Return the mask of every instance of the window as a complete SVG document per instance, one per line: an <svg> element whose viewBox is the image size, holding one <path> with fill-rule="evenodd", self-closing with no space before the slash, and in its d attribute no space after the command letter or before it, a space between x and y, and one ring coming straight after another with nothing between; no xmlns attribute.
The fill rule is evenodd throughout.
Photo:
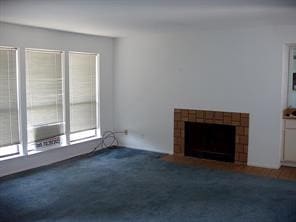
<svg viewBox="0 0 296 222"><path fill-rule="evenodd" d="M19 128L18 108L17 87L17 61L16 63L17 50L14 48L8 48L0 47L0 157L6 156L18 153L18 144L20 143Z"/></svg>
<svg viewBox="0 0 296 222"><path fill-rule="evenodd" d="M63 100L64 93L63 92L63 82L62 59L62 52L58 51L41 50L31 49L26 49L26 69L27 111L28 143L63 135L64 133L64 123Z"/></svg>
<svg viewBox="0 0 296 222"><path fill-rule="evenodd" d="M96 135L96 129L98 128L97 119L98 119L97 114L98 113L97 104L98 99L97 98L98 93L97 80L97 54L71 52L69 54L69 63L70 107L70 132L71 134L70 139L73 140Z"/></svg>
<svg viewBox="0 0 296 222"><path fill-rule="evenodd" d="M49 148L48 145L68 145L72 141L94 137L99 134L99 88L98 67L99 55L90 53L70 52L66 55L65 52L55 50L29 49L21 50L21 58L25 58L25 61L20 61L21 65L26 70L21 70L18 80L18 52L16 48L4 47L0 47L0 158L16 154L27 155L27 151L33 150L35 148ZM25 77L26 81L20 81ZM26 97L26 101L21 100ZM66 60L68 64L64 64Z"/></svg>

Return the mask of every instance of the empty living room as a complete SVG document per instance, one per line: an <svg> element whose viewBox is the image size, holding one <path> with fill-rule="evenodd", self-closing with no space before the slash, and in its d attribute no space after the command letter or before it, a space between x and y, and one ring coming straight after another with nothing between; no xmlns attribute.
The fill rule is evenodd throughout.
<svg viewBox="0 0 296 222"><path fill-rule="evenodd" d="M0 222L195 222L296 222L296 0L61 0L0 0Z"/></svg>

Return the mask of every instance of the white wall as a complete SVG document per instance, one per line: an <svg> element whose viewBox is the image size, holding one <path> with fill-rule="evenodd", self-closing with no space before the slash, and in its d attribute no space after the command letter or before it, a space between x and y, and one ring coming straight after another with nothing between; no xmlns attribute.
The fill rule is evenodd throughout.
<svg viewBox="0 0 296 222"><path fill-rule="evenodd" d="M100 55L100 106L101 126L102 130L113 130L113 64L113 38L102 37L78 34L23 26L9 24L0 22L0 46L10 46L19 48L22 53L25 48L53 49L67 51L75 51L99 53ZM71 151L71 147L65 147L59 150L55 150L15 159L12 160L0 161L0 176L19 171L55 162L88 152L95 146L94 142L90 142L80 145L75 145ZM25 67L21 65L20 68L20 75L25 75Z"/></svg>
<svg viewBox="0 0 296 222"><path fill-rule="evenodd" d="M296 42L296 26L273 27L265 27L192 31L180 33L152 34L136 35L117 40L115 44L114 108L115 128L129 130L129 136L121 138L122 145L143 149L173 153L173 108L181 108L200 109L250 113L250 129L248 165L276 168L280 167L281 149L281 130L282 100L285 96L282 93L283 52L284 44Z"/></svg>

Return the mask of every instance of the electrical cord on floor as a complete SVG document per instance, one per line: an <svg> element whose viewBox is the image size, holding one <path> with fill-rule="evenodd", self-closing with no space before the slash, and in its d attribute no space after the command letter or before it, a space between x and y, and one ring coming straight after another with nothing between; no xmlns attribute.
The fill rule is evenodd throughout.
<svg viewBox="0 0 296 222"><path fill-rule="evenodd" d="M92 152L94 152L98 150L99 149L106 148L114 146L118 146L119 144L119 142L116 136L116 134L127 134L127 131L118 132L114 131L106 131L102 134L102 138L100 140L99 144L94 148Z"/></svg>

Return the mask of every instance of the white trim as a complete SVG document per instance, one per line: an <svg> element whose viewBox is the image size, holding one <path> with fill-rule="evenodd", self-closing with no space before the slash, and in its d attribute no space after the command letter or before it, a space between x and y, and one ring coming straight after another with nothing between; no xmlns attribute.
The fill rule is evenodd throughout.
<svg viewBox="0 0 296 222"><path fill-rule="evenodd" d="M17 50L19 49L15 47L5 46L0 46L0 50Z"/></svg>
<svg viewBox="0 0 296 222"><path fill-rule="evenodd" d="M278 164L261 164L250 162L248 160L247 166L251 166L263 168L275 169L279 169L281 165L280 163Z"/></svg>
<svg viewBox="0 0 296 222"><path fill-rule="evenodd" d="M296 162L286 161L282 161L281 164L283 166L296 167Z"/></svg>
<svg viewBox="0 0 296 222"><path fill-rule="evenodd" d="M42 53L62 53L65 51L53 49L47 49L33 48L25 48L25 51L30 51Z"/></svg>
<svg viewBox="0 0 296 222"><path fill-rule="evenodd" d="M86 139L99 137L97 135L97 129L93 129L91 130L87 130L76 132L70 134L70 141L71 145L74 141L74 143L77 141L82 141Z"/></svg>
<svg viewBox="0 0 296 222"><path fill-rule="evenodd" d="M99 55L96 53L88 52L74 51L69 51L69 53L78 54L92 55L97 55L95 56Z"/></svg>
<svg viewBox="0 0 296 222"><path fill-rule="evenodd" d="M88 55L95 55L96 57L96 71L95 75L96 79L96 124L95 137L101 137L100 114L100 55L99 53L95 53L76 51L68 51L67 54L66 58L67 58L65 67L66 66L67 67L66 72L68 76L67 78L68 86L67 91L68 89L68 96L65 97L68 99L66 106L68 106L69 112L69 121L67 125L67 120L66 123L66 127L68 126L69 128L69 140L70 144L72 142L70 137L71 133L70 126L70 80L70 74L69 69L70 63L69 54L71 53L75 54ZM74 134L77 132L73 132ZM84 130L87 131L89 130ZM67 136L67 131L66 134Z"/></svg>
<svg viewBox="0 0 296 222"><path fill-rule="evenodd" d="M21 109L21 105L22 107L20 96L21 96L20 91L21 86L20 73L20 64L19 59L20 53L20 49L16 48L16 81L17 87L16 85L17 95L17 103L18 119L18 123L19 139L19 143L21 143L17 145L18 153L19 154L23 154L27 152L24 152L22 142L22 124Z"/></svg>
<svg viewBox="0 0 296 222"><path fill-rule="evenodd" d="M100 110L100 77L100 54L97 54L96 57L96 124L97 128L96 133L97 136L101 137L101 127Z"/></svg>
<svg viewBox="0 0 296 222"><path fill-rule="evenodd" d="M0 161L0 177L20 172L39 167L51 164L82 155L92 152L94 148L98 146L100 138L95 138L97 139L85 140L84 142L74 143L67 146L53 148L42 151L33 151L28 154L30 155L25 156L17 155Z"/></svg>
<svg viewBox="0 0 296 222"><path fill-rule="evenodd" d="M145 148L140 147L142 148L136 147L121 145L120 145L118 146L131 149L138 150L152 152L163 154L166 154L173 155L173 152L169 151L165 152L166 151L161 151L160 153L160 149L155 148L151 148L143 147Z"/></svg>
<svg viewBox="0 0 296 222"><path fill-rule="evenodd" d="M70 104L70 99L69 90L70 92L69 85L69 53L67 52L68 53L64 53L63 62L63 68L64 76L63 74L64 80L64 85L63 83L64 91L64 109L63 107L65 126L66 144L70 144Z"/></svg>
<svg viewBox="0 0 296 222"><path fill-rule="evenodd" d="M21 145L22 149L20 153L25 156L28 154L27 149L27 141L28 143L27 134L27 109L26 90L26 72L27 74L25 55L25 49L21 48L20 50L19 48L19 59L18 63L19 65L19 69L17 70L23 70L19 71L19 88L18 88L20 95L19 93L20 101L20 108L19 113L20 111L20 117L21 141ZM23 74L22 71L24 72Z"/></svg>

